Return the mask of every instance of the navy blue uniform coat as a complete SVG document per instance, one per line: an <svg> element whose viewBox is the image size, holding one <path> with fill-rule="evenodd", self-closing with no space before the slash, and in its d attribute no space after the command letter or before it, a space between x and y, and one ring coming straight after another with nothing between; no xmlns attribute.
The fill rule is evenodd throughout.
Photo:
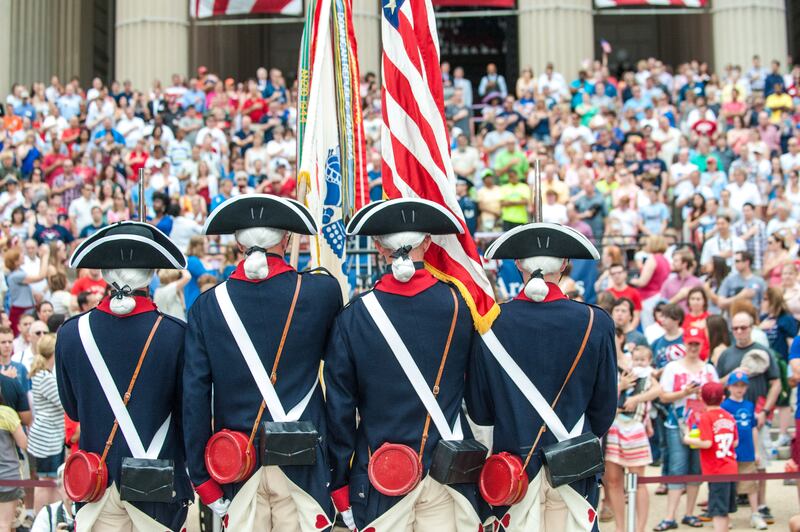
<svg viewBox="0 0 800 532"><path fill-rule="evenodd" d="M340 500L347 497L347 490L356 525L360 528L376 519L402 498L384 496L371 486L367 473L369 454L387 442L407 445L417 452L420 446L427 411L359 297L345 308L335 323L324 367L329 429L329 452L332 469L332 489L337 505L341 508ZM382 285L398 285L387 273L375 288L375 296L405 344L428 385L432 388L439 368L453 314L453 300L450 285L437 281L426 270L418 270L409 283L393 293L382 290ZM475 341L473 323L466 302L459 296L458 317L437 400L451 428L462 410L465 377L471 350ZM423 456L423 479L427 472L436 446L441 436L432 422ZM452 486L477 506L476 487L470 484ZM461 421L465 439L472 436L463 414ZM360 419L356 429L356 409Z"/></svg>
<svg viewBox="0 0 800 532"><path fill-rule="evenodd" d="M231 500L245 482L220 486L209 475L204 462L205 446L212 434L223 429L240 431L249 435L263 398L224 319L212 289L201 294L189 310L186 349L184 411L184 428L190 476L204 503L212 502L223 494ZM299 275L303 278L292 322L277 370L276 391L285 410L290 410L306 395L319 374L319 369L330 328L342 305L340 286L330 275L305 273L300 274L278 259L268 255L270 275L259 283L232 278L227 281L228 292L267 372L271 370ZM324 454L326 434L323 393L318 385L301 420L313 422L321 438L315 466L281 466L287 477L316 500L331 519L333 511L328 488L329 468ZM266 408L261 422L273 419Z"/></svg>
<svg viewBox="0 0 800 532"><path fill-rule="evenodd" d="M175 503L130 503L157 521L174 530L179 530L185 521L187 501L194 499L186 471L181 416L185 323L163 314L163 319L152 341L131 395L127 409L146 449L168 415L172 415L169 431L159 458L173 460L175 468ZM79 448L86 451L102 454L115 419L83 347L78 330L78 315L65 322L58 332L56 347L57 381L61 401L68 416L81 424ZM137 297L137 307L130 315L118 316L106 311L108 300L104 300L99 307L89 312L89 323L97 345L121 396L126 391L147 338L159 314L149 300ZM121 430L117 432L106 461L109 474L109 482L119 486L122 458L132 456Z"/></svg>
<svg viewBox="0 0 800 532"><path fill-rule="evenodd" d="M556 285L550 284L550 295L545 302L537 303L521 296L501 306L501 312L491 328L500 342L549 403L555 398L577 354L589 321L589 310L586 304L566 299ZM481 341L478 353L473 359L467 378L466 405L471 418L479 425L493 425L493 452L509 452L525 459L543 422L541 418ZM594 307L594 323L583 356L559 400L555 412L569 431L585 413L584 433L591 432L602 438L610 427L615 417L617 400L615 329L611 318L600 308ZM533 479L541 468L541 448L557 442L551 431L545 431L526 470L529 478ZM571 484L574 489L596 507L598 486L594 478ZM504 515L506 508L496 508L496 515Z"/></svg>

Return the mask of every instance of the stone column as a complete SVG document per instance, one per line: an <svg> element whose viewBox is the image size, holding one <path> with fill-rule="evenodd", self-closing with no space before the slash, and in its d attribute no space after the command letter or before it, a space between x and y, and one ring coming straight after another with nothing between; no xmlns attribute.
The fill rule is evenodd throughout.
<svg viewBox="0 0 800 532"><path fill-rule="evenodd" d="M787 33L787 23L784 0L713 0L711 11L714 53L714 70L720 73L727 64L738 64L745 70L750 67L751 59L754 54L760 55L763 65L768 69L770 60L777 59L785 67L788 52Z"/></svg>
<svg viewBox="0 0 800 532"><path fill-rule="evenodd" d="M542 73L547 63L553 61L556 71L562 73L568 81L576 75L584 60L594 59L594 33L592 8L593 0L518 0L519 68L532 67L536 76ZM508 80L510 86L515 80Z"/></svg>
<svg viewBox="0 0 800 532"><path fill-rule="evenodd" d="M188 55L189 36L188 3L181 1L143 0L116 0L115 78L121 81L129 78L135 87L145 90L150 88L155 79L161 80L163 86L168 86L172 73L189 74Z"/></svg>
<svg viewBox="0 0 800 532"><path fill-rule="evenodd" d="M380 78L381 50L381 5L383 0L353 0L353 22L358 51L360 72L362 76L368 72L373 72Z"/></svg>
<svg viewBox="0 0 800 532"><path fill-rule="evenodd" d="M0 53L0 102L4 103L6 97L10 91L13 82L11 72L11 45L12 41L11 34L11 0L0 0L0 50L5 50L5 53Z"/></svg>

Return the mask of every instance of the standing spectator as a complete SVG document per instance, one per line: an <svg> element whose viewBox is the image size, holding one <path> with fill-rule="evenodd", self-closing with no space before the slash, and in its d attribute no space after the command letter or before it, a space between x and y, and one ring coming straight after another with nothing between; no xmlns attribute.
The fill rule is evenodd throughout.
<svg viewBox="0 0 800 532"><path fill-rule="evenodd" d="M710 238L706 240L703 246L700 264L704 269L709 268L712 264L712 258L719 257L724 259L729 267L734 266L734 254L741 251L746 251L747 247L745 242L731 231L731 219L728 214L721 213L716 216L716 234Z"/></svg>
<svg viewBox="0 0 800 532"><path fill-rule="evenodd" d="M464 105L471 109L473 105L473 94L472 83L464 77L464 71L463 67L457 66L453 71L453 85L455 89L460 89L462 92Z"/></svg>
<svg viewBox="0 0 800 532"><path fill-rule="evenodd" d="M92 209L100 206L94 195L94 186L90 183L83 183L80 188L80 196L72 201L69 205L68 210L70 225L74 236L78 236L82 234L83 229L93 224Z"/></svg>
<svg viewBox="0 0 800 532"><path fill-rule="evenodd" d="M642 307L642 301L638 290L628 284L627 275L627 271L623 264L619 263L613 263L607 269L609 277L609 286L605 289L617 299L624 298L631 300L634 309L632 323L633 328L638 329L640 322L640 318Z"/></svg>
<svg viewBox="0 0 800 532"><path fill-rule="evenodd" d="M791 262L791 257L788 245L782 233L779 231L768 236L766 240L766 251L763 262L763 275L769 286L780 286L782 282L782 273L785 266Z"/></svg>
<svg viewBox="0 0 800 532"><path fill-rule="evenodd" d="M468 136L463 132L456 137L456 148L451 153L453 169L457 177L462 177L471 180L477 175L477 171L482 165L479 151L475 147L470 146ZM376 162L373 167L379 172L381 168L379 153Z"/></svg>
<svg viewBox="0 0 800 532"><path fill-rule="evenodd" d="M502 74L498 74L497 67L493 62L486 65L486 74L481 78L478 89L478 95L482 98L494 92L500 93L501 98L505 98L508 94L508 91L505 78Z"/></svg>
<svg viewBox="0 0 800 532"><path fill-rule="evenodd" d="M472 184L468 179L459 177L456 183L456 192L458 203L464 217L465 222L470 233L473 237L477 229L478 219L478 207L474 200L470 197L469 192Z"/></svg>
<svg viewBox="0 0 800 532"><path fill-rule="evenodd" d="M186 270L158 270L159 286L154 293L153 300L160 311L166 314L180 319L186 322L186 307L184 295L184 290L186 286L192 279L190 272Z"/></svg>
<svg viewBox="0 0 800 532"><path fill-rule="evenodd" d="M81 195L81 186L83 182L83 178L74 172L74 163L70 160L66 160L63 165L63 173L54 179L52 185L52 193L62 195L62 206L65 210L69 208L70 204Z"/></svg>
<svg viewBox="0 0 800 532"><path fill-rule="evenodd" d="M625 523L625 496L623 487L625 470L632 474L643 475L646 466L650 465L652 458L646 427L650 420L650 402L660 395L660 387L657 380L652 375L652 353L649 348L640 346L633 350L631 363L623 365L624 359L619 360L621 372L619 378L620 400L622 404L606 437L605 453L606 469L604 480L607 497L613 509L614 517L618 531L626 530ZM636 489L637 518L636 528L637 532L643 532L647 521L649 505L649 495L645 484ZM621 349L618 343L618 359Z"/></svg>
<svg viewBox="0 0 800 532"><path fill-rule="evenodd" d="M505 117L497 117L494 121L494 129L485 135L482 146L484 152L488 158L488 166L494 168L496 156L500 150L508 145L512 141L516 142L516 138L512 132L506 130L507 124Z"/></svg>
<svg viewBox="0 0 800 532"><path fill-rule="evenodd" d="M735 449L738 444L738 434L736 422L731 414L721 408L720 404L725 396L724 387L719 383L706 383L702 388L701 395L706 410L699 417L699 436L693 436L687 432L684 437L684 443L700 450L701 468L703 475L736 475L738 470ZM708 514L713 518L714 532L726 532L729 528L729 514L737 511L736 482L709 482Z"/></svg>
<svg viewBox="0 0 800 532"><path fill-rule="evenodd" d="M0 326L0 373L5 376L16 380L20 385L23 391L27 393L30 389L30 382L27 370L23 364L12 359L13 353L13 345L14 337L12 329Z"/></svg>
<svg viewBox="0 0 800 532"><path fill-rule="evenodd" d="M642 302L642 326L646 327L653 322L653 309L660 298L660 291L671 270L670 263L664 255L667 248L665 239L661 235L657 234L648 236L645 241L644 251L649 254L638 277L631 280L630 284L638 289Z"/></svg>
<svg viewBox="0 0 800 532"><path fill-rule="evenodd" d="M729 376L727 387L730 396L722 402L721 407L733 416L737 426L739 443L736 448L737 474L752 474L757 472L756 464L757 458L755 443L758 439L758 431L754 404L744 398L749 382L747 375L742 371L737 371ZM738 482L737 494L746 496L751 510L751 526L758 530L766 530L768 526L758 511L757 482L745 480Z"/></svg>
<svg viewBox="0 0 800 532"><path fill-rule="evenodd" d="M800 283L798 283L798 265L794 262L788 262L782 267L781 274L781 282L780 287L782 288L787 307L794 317L800 322Z"/></svg>
<svg viewBox="0 0 800 532"><path fill-rule="evenodd" d="M106 290L107 284L102 275L102 271L99 269L88 269L79 271L79 276L72 285L71 293L74 297L84 292L89 292L98 295L102 297Z"/></svg>
<svg viewBox="0 0 800 532"><path fill-rule="evenodd" d="M742 211L746 203L750 203L753 207L759 207L763 204L760 192L755 183L747 180L747 175L743 167L737 167L732 172L732 180L726 188L731 194L730 207L738 212Z"/></svg>
<svg viewBox="0 0 800 532"><path fill-rule="evenodd" d="M575 200L575 207L578 212L578 217L588 223L592 230L595 240L600 241L603 234L605 222L606 204L602 196L598 192L594 182L589 179L582 181L582 191Z"/></svg>
<svg viewBox="0 0 800 532"><path fill-rule="evenodd" d="M0 393L0 480L11 481L21 481L21 468L17 448L24 451L27 447L27 439L23 431L20 416L7 403L4 396ZM22 488L11 486L0 486L0 530L10 532L16 516L18 501L23 498L25 494Z"/></svg>
<svg viewBox="0 0 800 532"><path fill-rule="evenodd" d="M22 257L19 249L13 248L7 251L4 256L4 262L7 272L7 282L9 290L9 316L14 336L18 331L17 326L21 315L34 307L35 302L30 284L45 279L47 275L49 254L49 247L43 246L39 250L40 270L36 275L27 274L22 268Z"/></svg>
<svg viewBox="0 0 800 532"><path fill-rule="evenodd" d="M757 271L761 271L764 254L766 247L767 236L765 223L756 217L756 208L752 203L746 202L742 208L742 219L733 225L734 232L745 242L748 251L753 258L753 269Z"/></svg>
<svg viewBox="0 0 800 532"><path fill-rule="evenodd" d="M665 367L660 379L662 391L660 398L662 402L668 405L668 416L665 424L670 476L693 474L700 474L700 458L697 450L684 443L683 427L689 428L697 424L696 414L703 410L698 394L704 384L719 381L714 367L703 362L699 357L704 337L691 329L684 339L686 343L686 353L684 358L670 362ZM702 523L694 513L699 483L670 483L668 487L667 509L665 517L653 530L660 531L677 528L676 514L682 493L686 490L686 511L681 523L691 527L702 527Z"/></svg>
<svg viewBox="0 0 800 532"><path fill-rule="evenodd" d="M749 300L755 308L759 308L767 287L763 279L753 273L751 265L752 257L748 251L740 251L735 254L735 271L730 273L723 281L717 293L709 292L709 299L721 309L726 310L730 309L732 304L738 300Z"/></svg>
<svg viewBox="0 0 800 532"><path fill-rule="evenodd" d="M29 454L33 457L36 473L40 479L47 478L56 480L58 470L64 462L64 410L61 404L54 372L55 358L55 334L48 334L39 340L38 353L32 365L31 372L33 407L36 414L29 435ZM34 492L34 513L38 512L43 507L60 499L57 488L35 487Z"/></svg>
<svg viewBox="0 0 800 532"><path fill-rule="evenodd" d="M635 346L648 346L645 336L633 326L634 306L630 299L624 298L620 298L613 301L610 312L616 327L622 330L625 335L624 344L625 352L631 352Z"/></svg>
<svg viewBox="0 0 800 532"><path fill-rule="evenodd" d="M660 296L665 299L670 303L678 303L685 312L689 311L687 300L690 290L697 287L702 287L702 282L694 273L696 263L694 254L689 248L682 248L673 253L672 258L672 272L664 282L661 287Z"/></svg>
<svg viewBox="0 0 800 532"><path fill-rule="evenodd" d="M684 331L682 327L684 316L683 310L677 305L673 304L667 304L662 307L660 312L661 316L660 323L664 330L664 335L654 341L652 345L653 357L653 363L656 370L656 377L660 377L663 369L671 362L682 359L685 355L686 350L684 340Z"/></svg>
<svg viewBox="0 0 800 532"><path fill-rule="evenodd" d="M761 460L757 465L758 471L765 471L769 462L768 450L764 441L771 441L769 427L766 423L767 417L772 414L781 391L780 373L776 360L767 346L753 342L752 335L755 319L747 312L739 312L732 317L731 322L735 344L723 351L716 365L717 371L725 384L731 374L740 370L748 375L749 385L745 398L756 405L756 416L759 433L757 444L757 452ZM759 511L768 523L772 518L771 512L765 501L766 481L759 481Z"/></svg>
<svg viewBox="0 0 800 532"><path fill-rule="evenodd" d="M507 169L508 182L500 187L502 195L501 200L501 214L503 231L507 231L515 227L528 223L528 208L530 204L531 192L527 184L520 182L517 172L514 168Z"/></svg>
<svg viewBox="0 0 800 532"><path fill-rule="evenodd" d="M777 60L771 60L771 70L769 74L765 76L763 89L764 91L764 97L767 98L775 91L777 85L784 89L785 89L784 79L780 71L780 62Z"/></svg>
<svg viewBox="0 0 800 532"><path fill-rule="evenodd" d="M477 195L478 206L480 213L480 226L482 231L494 231L499 229L498 222L501 218L501 204L503 192L501 187L496 184L495 177L491 169L485 169L482 175L483 187L478 190Z"/></svg>

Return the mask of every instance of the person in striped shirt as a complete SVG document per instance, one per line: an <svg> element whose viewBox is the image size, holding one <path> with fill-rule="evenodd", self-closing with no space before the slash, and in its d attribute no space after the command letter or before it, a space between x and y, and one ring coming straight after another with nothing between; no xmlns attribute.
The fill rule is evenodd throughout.
<svg viewBox="0 0 800 532"><path fill-rule="evenodd" d="M38 478L56 478L59 466L64 462L64 411L59 397L56 378L53 370L55 362L55 335L48 333L38 341L38 352L31 366L31 374L33 405L36 414L30 431L28 452L34 461ZM34 511L38 512L43 506L61 500L57 488L44 487L35 487L34 492Z"/></svg>

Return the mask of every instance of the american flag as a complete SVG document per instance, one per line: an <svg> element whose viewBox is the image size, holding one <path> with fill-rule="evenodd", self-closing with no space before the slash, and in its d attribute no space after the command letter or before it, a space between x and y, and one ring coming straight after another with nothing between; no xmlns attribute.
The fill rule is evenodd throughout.
<svg viewBox="0 0 800 532"><path fill-rule="evenodd" d="M433 8L430 0L383 0L382 33L382 98L383 124L381 139L382 159L382 181L385 193L389 198L418 197L434 201L449 208L460 220L465 229L462 235L435 236L425 258L427 267L435 277L454 282L470 307L477 329L482 332L487 331L500 310L494 300L493 291L479 259L475 244L467 230L455 192L455 178L450 158L448 134L443 109L443 91L439 58L439 45Z"/></svg>

